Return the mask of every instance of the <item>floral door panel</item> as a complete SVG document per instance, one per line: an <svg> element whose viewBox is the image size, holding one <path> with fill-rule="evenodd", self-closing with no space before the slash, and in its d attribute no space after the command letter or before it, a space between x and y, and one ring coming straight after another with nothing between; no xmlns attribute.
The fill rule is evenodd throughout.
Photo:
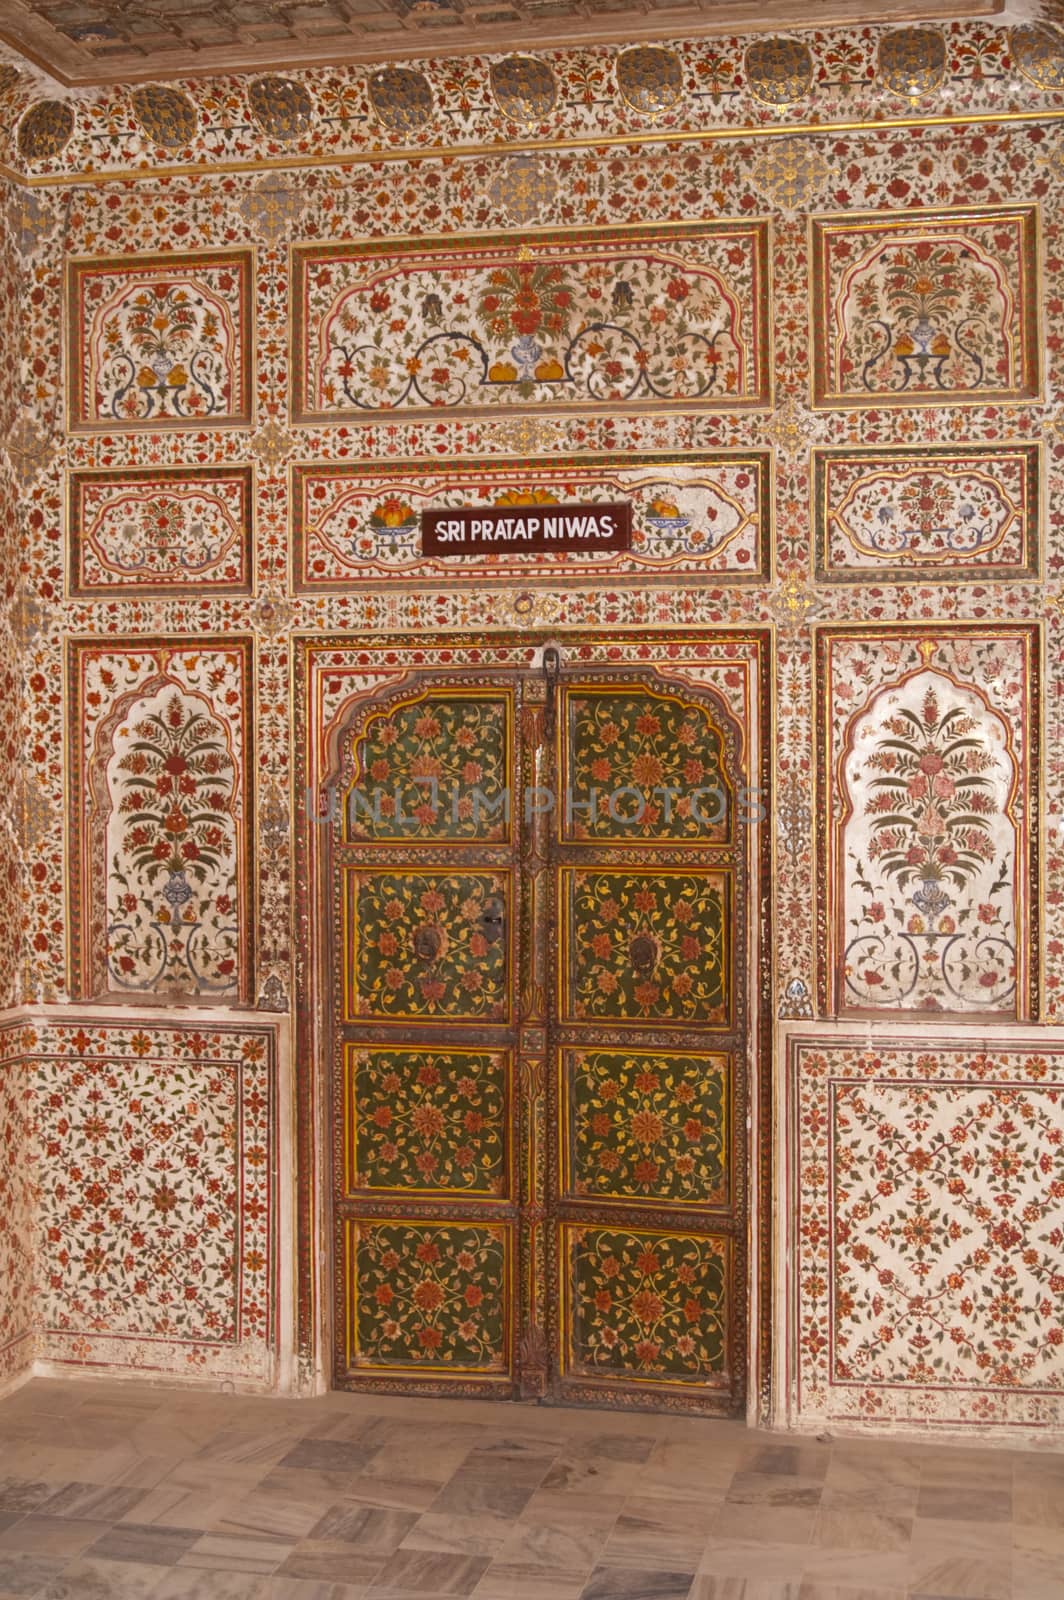
<svg viewBox="0 0 1064 1600"><path fill-rule="evenodd" d="M511 881L506 873L397 868L386 873L353 869L348 871L345 903L346 993L345 1020L373 1019L400 1023L435 1020L506 1023L512 1004L508 939L504 935L510 920Z"/></svg>
<svg viewBox="0 0 1064 1600"><path fill-rule="evenodd" d="M403 702L371 718L357 752L355 770L345 798L345 838L352 840L506 843L512 827L510 798L512 705L510 695L460 694L457 690L444 699L427 702L423 697Z"/></svg>
<svg viewBox="0 0 1064 1600"><path fill-rule="evenodd" d="M560 874L561 943L560 1016L564 1021L598 1021L625 1028L650 1024L728 1027L731 1023L729 960L731 901L730 875L727 871L659 869L641 872L567 866Z"/></svg>
<svg viewBox="0 0 1064 1600"><path fill-rule="evenodd" d="M334 1377L342 1387L513 1395L519 1210L519 1107L515 1101L517 957L522 893L518 872L521 808L509 803L521 774L520 686L485 675L476 681L435 678L412 689L409 683L356 708L341 742L331 825L338 1002L333 1029Z"/></svg>
<svg viewBox="0 0 1064 1600"><path fill-rule="evenodd" d="M722 733L713 723L708 707L634 686L626 691L589 688L567 695L568 735L563 752L563 791L567 798L563 819L563 838L574 841L603 839L615 844L655 841L728 843L735 825L734 795L725 770Z"/></svg>
<svg viewBox="0 0 1064 1600"><path fill-rule="evenodd" d="M626 1228L587 1228L565 1225L562 1230L561 1248L565 1263L563 1317L566 1334L562 1349L562 1375L638 1386L659 1397L673 1387L730 1390L733 1367L733 1240L722 1234L666 1234Z"/></svg>
<svg viewBox="0 0 1064 1600"><path fill-rule="evenodd" d="M656 1198L676 1206L730 1206L732 1195L731 1166L732 1131L730 1126L732 1061L730 1055L595 1049L569 1049L560 1054L559 1102L562 1121L562 1193L620 1204Z"/></svg>
<svg viewBox="0 0 1064 1600"><path fill-rule="evenodd" d="M361 1370L416 1379L506 1379L512 1367L512 1228L505 1224L440 1222L392 1218L349 1220L345 1228L345 1277L349 1287L343 1354L345 1373L356 1374Z"/></svg>
<svg viewBox="0 0 1064 1600"><path fill-rule="evenodd" d="M712 221L669 226L568 230L565 236L489 235L468 238L320 244L297 247L293 255L295 318L292 419L305 422L390 414L438 416L441 409L604 409L699 405L730 409L767 406L770 392L767 229L764 222Z"/></svg>
<svg viewBox="0 0 1064 1600"><path fill-rule="evenodd" d="M745 1127L747 1111L745 1016L747 830L744 826L743 733L716 697L672 688L646 673L625 680L561 682L557 762L567 803L561 810L553 859L558 940L552 1025L555 1149L551 1180L558 1237L554 1257L553 1393L563 1401L732 1413L743 1404L747 1257Z"/></svg>
<svg viewBox="0 0 1064 1600"><path fill-rule="evenodd" d="M412 1195L505 1198L513 1192L511 1167L514 1153L509 1135L512 1059L509 1052L427 1048L405 1049L348 1044L344 1053L344 1137L346 1194L387 1190Z"/></svg>
<svg viewBox="0 0 1064 1600"><path fill-rule="evenodd" d="M816 407L974 403L1037 398L1041 391L1038 327L1038 237L1035 205L967 211L817 218L812 221L813 302L812 308L813 402Z"/></svg>

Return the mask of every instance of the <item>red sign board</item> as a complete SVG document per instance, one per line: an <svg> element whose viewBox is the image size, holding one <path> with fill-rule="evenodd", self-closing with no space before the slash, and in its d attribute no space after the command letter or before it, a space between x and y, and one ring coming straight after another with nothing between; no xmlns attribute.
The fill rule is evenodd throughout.
<svg viewBox="0 0 1064 1600"><path fill-rule="evenodd" d="M599 502L587 504L512 505L503 507L470 507L427 510L421 512L421 554L439 557L476 555L486 553L614 552L631 548L632 519L630 503Z"/></svg>

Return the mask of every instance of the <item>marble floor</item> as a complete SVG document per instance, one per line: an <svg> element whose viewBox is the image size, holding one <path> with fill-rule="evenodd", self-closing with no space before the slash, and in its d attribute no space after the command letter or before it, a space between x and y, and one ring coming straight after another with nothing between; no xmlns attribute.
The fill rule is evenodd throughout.
<svg viewBox="0 0 1064 1600"><path fill-rule="evenodd" d="M737 1423L332 1394L313 1401L273 1400L140 1386L36 1380L0 1402L0 1599L36 1596L51 1600L617 1600L1064 1600L1064 1455L884 1440L804 1439L752 1432Z"/></svg>

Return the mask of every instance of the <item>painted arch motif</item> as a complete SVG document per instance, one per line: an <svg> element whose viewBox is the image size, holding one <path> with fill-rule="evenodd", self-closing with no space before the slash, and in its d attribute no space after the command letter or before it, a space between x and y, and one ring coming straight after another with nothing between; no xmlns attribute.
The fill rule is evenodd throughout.
<svg viewBox="0 0 1064 1600"><path fill-rule="evenodd" d="M813 302L814 404L823 407L872 403L903 405L1034 397L1040 391L1037 322L1037 244L1035 207L926 215L903 219L878 215L813 220Z"/></svg>
<svg viewBox="0 0 1064 1600"><path fill-rule="evenodd" d="M107 956L108 987L111 991L224 996L236 994L239 968L238 879L238 823L235 811L236 765L229 747L228 731L202 699L165 680L136 704L114 733L106 766Z"/></svg>
<svg viewBox="0 0 1064 1600"><path fill-rule="evenodd" d="M1017 830L1013 807L1018 773L1008 726L979 693L937 670L924 670L880 691L852 720L849 748L841 764L842 813L840 865L844 874L840 989L846 1008L1016 1013L1018 931Z"/></svg>

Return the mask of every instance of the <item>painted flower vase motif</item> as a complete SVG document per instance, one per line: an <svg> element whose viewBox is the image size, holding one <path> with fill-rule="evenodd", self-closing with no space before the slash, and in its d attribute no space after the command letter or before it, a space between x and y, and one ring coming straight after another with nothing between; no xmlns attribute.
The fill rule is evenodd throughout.
<svg viewBox="0 0 1064 1600"><path fill-rule="evenodd" d="M848 862L851 935L843 956L846 990L851 1003L878 1007L899 1005L924 1011L999 1009L1010 1003L1016 984L1012 828L1006 809L1010 775L1004 729L980 714L975 700L954 690L949 680L927 673L903 696L896 695L882 720L862 719L861 753L852 754L848 772L862 783L860 799L855 796L863 849L851 848Z"/></svg>

